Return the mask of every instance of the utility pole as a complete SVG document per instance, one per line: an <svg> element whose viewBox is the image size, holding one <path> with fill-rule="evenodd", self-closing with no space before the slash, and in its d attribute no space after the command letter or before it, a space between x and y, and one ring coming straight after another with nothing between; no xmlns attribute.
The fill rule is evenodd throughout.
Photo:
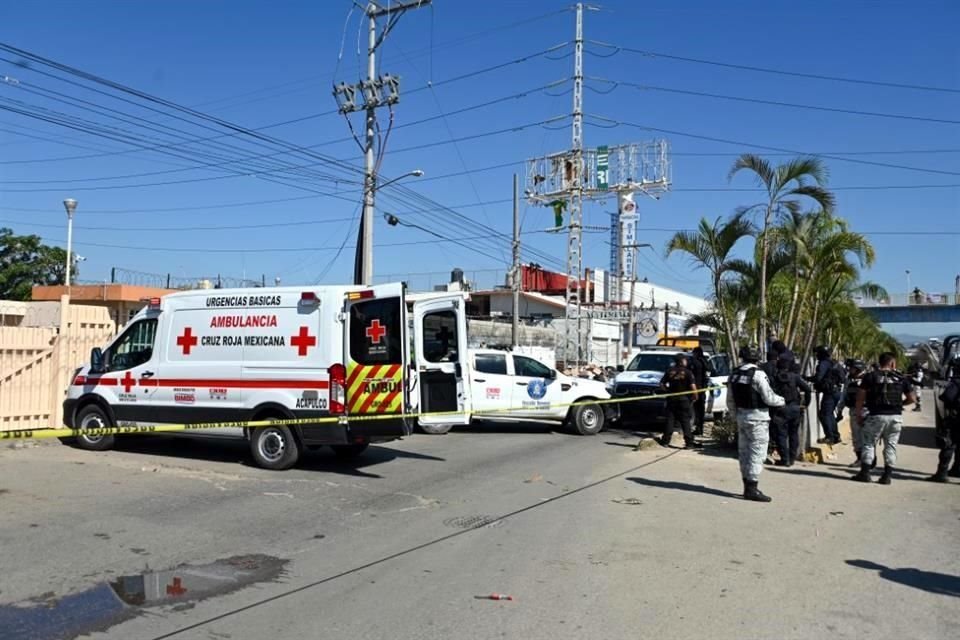
<svg viewBox="0 0 960 640"><path fill-rule="evenodd" d="M417 9L430 4L432 0L414 0L381 7L377 2L368 2L365 12L368 22L368 44L367 77L365 81L350 85L344 83L336 84L333 91L340 112L348 117L351 112L365 110L364 177L363 206L354 278L356 284L373 284L373 222L377 184L377 170L375 153L376 127L376 108L383 106L391 106L399 101L399 78L388 74L376 78L376 51L402 15L410 9ZM387 17L387 24L378 36L377 30L377 19ZM358 93L362 100L362 105L357 101ZM388 95L382 94L385 88Z"/></svg>
<svg viewBox="0 0 960 640"><path fill-rule="evenodd" d="M569 362L571 356L569 349L573 348L573 364L576 373L584 359L583 331L581 314L583 266L582 261L583 183L583 139L582 130L583 108L583 3L576 3L576 26L574 59L572 131L572 175L567 260L567 282L565 299L566 319L565 359ZM571 317L575 318L575 326L571 327Z"/></svg>
<svg viewBox="0 0 960 640"><path fill-rule="evenodd" d="M514 173L513 178L513 238L512 247L513 255L512 278L512 343L514 347L519 346L519 310L520 290L522 282L522 277L520 259L520 235L518 181L518 176Z"/></svg>

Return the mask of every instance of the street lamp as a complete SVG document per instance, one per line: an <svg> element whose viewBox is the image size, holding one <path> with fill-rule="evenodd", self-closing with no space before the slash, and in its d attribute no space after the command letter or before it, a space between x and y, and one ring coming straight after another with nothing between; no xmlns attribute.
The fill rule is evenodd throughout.
<svg viewBox="0 0 960 640"><path fill-rule="evenodd" d="M420 169L416 169L378 185L374 181L364 193L364 202L360 230L360 241L357 245L354 275L355 284L371 285L373 278L373 221L375 192L382 188L408 177L421 177L425 173Z"/></svg>
<svg viewBox="0 0 960 640"><path fill-rule="evenodd" d="M68 217L67 243L66 258L65 285L69 293L71 282L72 252L72 239L73 217L78 203L75 199L69 198L62 201Z"/></svg>

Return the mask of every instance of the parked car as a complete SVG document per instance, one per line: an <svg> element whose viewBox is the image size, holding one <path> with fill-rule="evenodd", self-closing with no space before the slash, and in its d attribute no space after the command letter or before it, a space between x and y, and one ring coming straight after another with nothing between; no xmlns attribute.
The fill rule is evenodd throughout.
<svg viewBox="0 0 960 640"><path fill-rule="evenodd" d="M565 424L580 435L593 435L600 432L615 409L609 404L593 404L588 401L609 399L605 383L594 380L570 377L531 357L498 349L468 349L468 369L466 377L471 404L470 419L501 422L538 421L549 423ZM446 433L454 424L425 424L421 421L421 429L427 433L436 434Z"/></svg>
<svg viewBox="0 0 960 640"><path fill-rule="evenodd" d="M691 355L682 349L666 346L651 346L640 351L636 354L623 371L618 374L608 387L613 397L637 399L618 403L621 422L628 426L635 424L666 424L666 402L664 398L651 396L661 395L660 382L667 369L673 365L676 354Z"/></svg>

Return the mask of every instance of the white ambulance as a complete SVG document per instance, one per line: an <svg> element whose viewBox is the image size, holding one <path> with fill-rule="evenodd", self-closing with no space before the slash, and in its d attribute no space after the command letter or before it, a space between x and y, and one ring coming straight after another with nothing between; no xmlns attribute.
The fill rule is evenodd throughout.
<svg viewBox="0 0 960 640"><path fill-rule="evenodd" d="M114 445L114 435L96 433L98 428L123 426L146 431L154 425L339 417L338 422L209 429L193 426L182 434L221 438L247 438L254 460L264 468L285 469L295 464L302 449L329 445L341 457L358 456L371 442L387 441L411 434L415 421L403 415L418 410L440 414L419 419L426 428L438 424L466 424L469 420L469 391L462 376L467 369L465 293L435 294L409 304L413 336L408 336L408 306L403 283L369 286L296 287L187 291L151 300L107 347L92 350L90 362L75 373L64 404L64 421L69 428L91 431L75 438L78 447L102 451Z"/></svg>

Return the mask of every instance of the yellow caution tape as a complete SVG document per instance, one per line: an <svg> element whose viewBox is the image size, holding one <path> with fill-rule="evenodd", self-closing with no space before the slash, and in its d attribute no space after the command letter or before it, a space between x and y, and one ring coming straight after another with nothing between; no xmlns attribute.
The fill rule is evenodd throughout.
<svg viewBox="0 0 960 640"><path fill-rule="evenodd" d="M114 435L165 433L224 428L260 428L270 426L300 426L324 424L346 424L359 422L463 415L463 411L446 411L442 412L376 414L285 419L271 419L248 421L232 421L205 423L163 424L159 425L106 427L93 429L65 428L42 428L31 430L0 431L0 441L9 440L60 438L70 438L83 435L95 437ZM607 405L700 394L722 387L712 386L701 390L581 401L537 406L537 410L564 408L589 405ZM505 415L520 411L527 412L531 409L522 406L471 412L474 417Z"/></svg>

